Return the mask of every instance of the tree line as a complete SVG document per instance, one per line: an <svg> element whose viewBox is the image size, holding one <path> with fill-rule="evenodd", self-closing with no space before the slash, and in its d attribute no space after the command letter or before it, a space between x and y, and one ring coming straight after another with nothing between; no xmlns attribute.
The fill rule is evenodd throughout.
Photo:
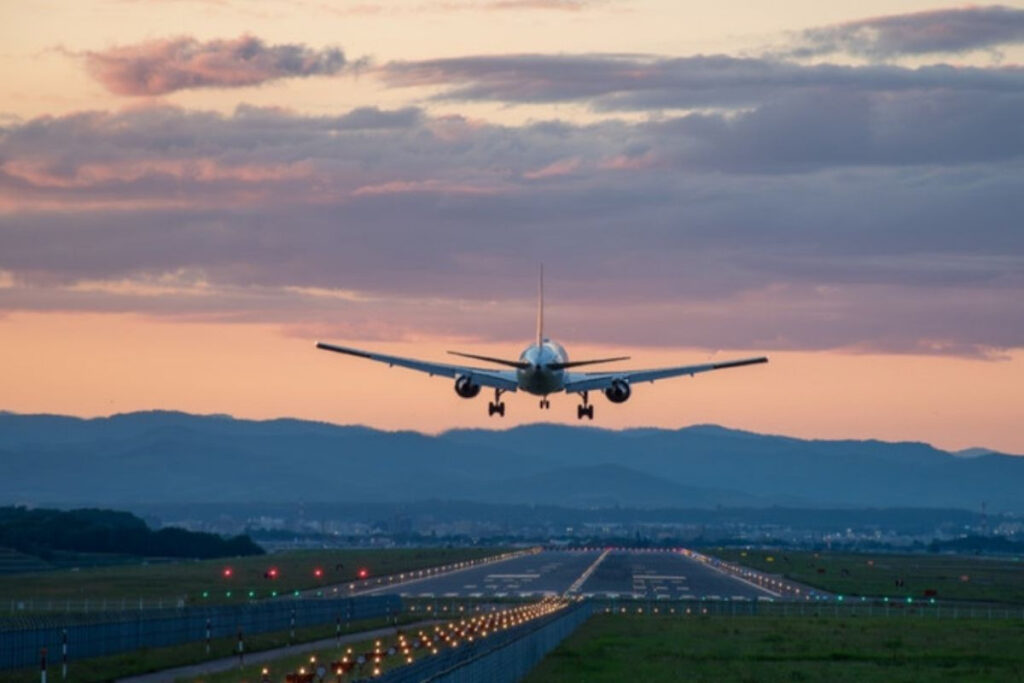
<svg viewBox="0 0 1024 683"><path fill-rule="evenodd" d="M20 552L48 559L55 551L120 554L145 557L206 558L263 554L264 550L245 535L226 538L210 533L189 531L178 528L150 529L143 520L128 512L100 509L82 509L65 511L52 509L33 509L18 507L0 507L0 546L10 547Z"/></svg>

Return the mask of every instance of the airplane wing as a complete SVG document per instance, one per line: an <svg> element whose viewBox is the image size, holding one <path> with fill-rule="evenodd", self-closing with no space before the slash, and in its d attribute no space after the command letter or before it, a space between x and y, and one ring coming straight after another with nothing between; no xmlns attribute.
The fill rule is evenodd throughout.
<svg viewBox="0 0 1024 683"><path fill-rule="evenodd" d="M506 391L516 391L518 387L516 372L475 368L422 361L413 359L376 353L317 341L316 348L354 356L430 374L453 378L462 375L470 378L473 383Z"/></svg>
<svg viewBox="0 0 1024 683"><path fill-rule="evenodd" d="M653 382L657 380L686 375L690 375L715 370L768 362L766 356L748 359L646 370L632 371L627 370L615 372L597 373L572 373L568 375L563 389L568 393L596 390L602 390L611 386L614 380L624 380L630 384L642 382Z"/></svg>

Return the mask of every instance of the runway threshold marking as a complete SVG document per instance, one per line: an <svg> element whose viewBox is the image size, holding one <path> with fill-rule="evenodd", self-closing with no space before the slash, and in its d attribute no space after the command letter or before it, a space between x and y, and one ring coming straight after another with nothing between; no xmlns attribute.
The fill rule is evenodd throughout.
<svg viewBox="0 0 1024 683"><path fill-rule="evenodd" d="M686 580L686 575L670 575L648 574L634 574L633 579L654 580Z"/></svg>
<svg viewBox="0 0 1024 683"><path fill-rule="evenodd" d="M488 574L486 579L535 579L540 577L540 573L524 573L520 574Z"/></svg>
<svg viewBox="0 0 1024 683"><path fill-rule="evenodd" d="M583 573L565 592L566 595L574 593L578 593L580 589L587 580L610 553L612 549L606 549Z"/></svg>

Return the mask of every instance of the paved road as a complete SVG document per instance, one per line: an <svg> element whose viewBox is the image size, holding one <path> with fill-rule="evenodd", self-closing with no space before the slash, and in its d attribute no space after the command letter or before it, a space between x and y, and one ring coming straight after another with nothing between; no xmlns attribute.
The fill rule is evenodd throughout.
<svg viewBox="0 0 1024 683"><path fill-rule="evenodd" d="M588 597L634 597L646 599L756 599L760 597L772 597L771 593L731 577L675 552L663 551L623 551L611 552L582 586L579 593Z"/></svg>
<svg viewBox="0 0 1024 683"><path fill-rule="evenodd" d="M548 551L518 558L487 566L477 567L454 573L397 586L392 590L408 597L537 597L560 594L567 590L600 556L600 550L588 551Z"/></svg>

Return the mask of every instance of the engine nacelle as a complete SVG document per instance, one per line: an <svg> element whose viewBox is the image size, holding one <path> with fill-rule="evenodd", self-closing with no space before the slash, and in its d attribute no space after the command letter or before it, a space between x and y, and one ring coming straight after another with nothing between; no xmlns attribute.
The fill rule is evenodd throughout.
<svg viewBox="0 0 1024 683"><path fill-rule="evenodd" d="M628 383L624 380L620 379L612 380L611 386L603 390L607 399L613 403L623 403L629 399L631 395L631 389Z"/></svg>
<svg viewBox="0 0 1024 683"><path fill-rule="evenodd" d="M455 379L455 391L460 397L468 399L477 396L480 392L481 386L472 382L470 377L461 375Z"/></svg>

